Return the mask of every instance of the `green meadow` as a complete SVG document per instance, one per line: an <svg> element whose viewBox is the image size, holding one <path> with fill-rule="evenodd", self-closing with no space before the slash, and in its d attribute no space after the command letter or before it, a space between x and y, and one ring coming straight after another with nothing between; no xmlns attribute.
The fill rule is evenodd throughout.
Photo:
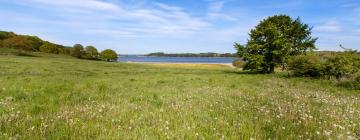
<svg viewBox="0 0 360 140"><path fill-rule="evenodd" d="M38 57L10 56L0 56L0 139L331 139L360 139L360 97L359 90L352 90L336 86L332 81L307 78L291 78L284 72L278 72L274 74L254 74L220 65L183 65L165 64L161 65L118 63L82 60L60 55Z"/></svg>

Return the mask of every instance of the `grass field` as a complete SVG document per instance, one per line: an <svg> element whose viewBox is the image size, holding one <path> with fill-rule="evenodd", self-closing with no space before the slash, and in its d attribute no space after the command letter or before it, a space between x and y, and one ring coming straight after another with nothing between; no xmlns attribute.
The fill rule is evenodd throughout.
<svg viewBox="0 0 360 140"><path fill-rule="evenodd" d="M285 74L260 75L254 74L249 74L224 66L206 66L202 68L189 66L157 65L114 63L81 60L61 57L34 57L0 56L0 139L137 139L283 139L360 139L360 96L359 91L341 88L328 81L305 78L287 78Z"/></svg>

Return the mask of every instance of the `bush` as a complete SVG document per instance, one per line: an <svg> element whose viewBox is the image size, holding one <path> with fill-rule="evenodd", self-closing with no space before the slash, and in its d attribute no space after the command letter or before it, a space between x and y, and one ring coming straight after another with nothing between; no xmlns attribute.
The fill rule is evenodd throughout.
<svg viewBox="0 0 360 140"><path fill-rule="evenodd" d="M237 68L243 68L245 66L245 62L241 60L234 60L232 63L233 66Z"/></svg>
<svg viewBox="0 0 360 140"><path fill-rule="evenodd" d="M48 53L58 54L59 53L59 49L55 44L47 43L43 44L45 45L40 46L40 49L39 49L41 52Z"/></svg>
<svg viewBox="0 0 360 140"><path fill-rule="evenodd" d="M346 53L342 53L344 54L338 54L332 57L329 57L324 65L324 69L325 75L331 77L335 77L336 79L345 78L349 78L354 74L358 72L359 70L358 64L357 64L359 60L356 60L356 54Z"/></svg>
<svg viewBox="0 0 360 140"><path fill-rule="evenodd" d="M336 79L337 85L353 89L360 89L360 54L353 52L343 52L341 53L330 53L325 55L323 54L313 54L297 56L292 58L289 62L288 68L294 76L303 76L320 77L328 79Z"/></svg>
<svg viewBox="0 0 360 140"><path fill-rule="evenodd" d="M323 75L323 65L320 59L317 55L313 54L310 54L306 55L301 55L293 57L289 62L288 65L289 70L296 76L304 76L319 77Z"/></svg>

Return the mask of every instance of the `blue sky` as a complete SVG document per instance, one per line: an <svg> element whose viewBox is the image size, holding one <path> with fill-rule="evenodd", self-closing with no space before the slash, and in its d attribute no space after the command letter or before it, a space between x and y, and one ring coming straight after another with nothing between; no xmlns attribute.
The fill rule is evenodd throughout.
<svg viewBox="0 0 360 140"><path fill-rule="evenodd" d="M321 50L341 50L337 45L341 44L346 47L360 50L360 0L354 0L265 0L149 0L0 0L0 30L11 31L21 34L31 34L56 43L71 46L76 43L80 43L84 45L94 45L100 50L111 48L122 54L141 54L158 51L171 53L198 52L217 52L222 53L235 51L232 46L234 42L246 43L249 30L258 24L261 19L277 14L286 14L295 18L300 17L302 21L313 27L313 37L319 37L317 47Z"/></svg>

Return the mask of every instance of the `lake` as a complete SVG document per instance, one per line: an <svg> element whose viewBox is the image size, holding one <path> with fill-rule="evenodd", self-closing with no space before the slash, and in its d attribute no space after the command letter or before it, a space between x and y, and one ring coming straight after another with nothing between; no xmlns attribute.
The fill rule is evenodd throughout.
<svg viewBox="0 0 360 140"><path fill-rule="evenodd" d="M120 56L118 59L119 62L144 62L163 63L230 63L239 58L227 57L156 57L150 56L152 57L147 56L137 55L123 55L125 56Z"/></svg>

